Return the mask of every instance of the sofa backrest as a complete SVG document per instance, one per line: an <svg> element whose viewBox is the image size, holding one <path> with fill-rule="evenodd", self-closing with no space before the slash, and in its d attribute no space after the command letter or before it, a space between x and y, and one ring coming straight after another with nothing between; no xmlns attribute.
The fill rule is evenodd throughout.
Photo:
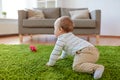
<svg viewBox="0 0 120 80"><path fill-rule="evenodd" d="M37 10L42 10L45 16L45 18L50 19L56 19L60 17L61 16L60 9L61 8L34 8Z"/></svg>
<svg viewBox="0 0 120 80"><path fill-rule="evenodd" d="M70 15L69 11L80 10L88 10L88 8L61 8L61 16L70 16Z"/></svg>

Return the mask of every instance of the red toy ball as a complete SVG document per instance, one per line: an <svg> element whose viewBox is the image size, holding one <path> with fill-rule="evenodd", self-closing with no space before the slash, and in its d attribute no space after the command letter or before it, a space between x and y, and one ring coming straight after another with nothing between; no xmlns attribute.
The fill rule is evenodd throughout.
<svg viewBox="0 0 120 80"><path fill-rule="evenodd" d="M32 52L36 52L37 50L36 46L32 45L30 45L30 49Z"/></svg>

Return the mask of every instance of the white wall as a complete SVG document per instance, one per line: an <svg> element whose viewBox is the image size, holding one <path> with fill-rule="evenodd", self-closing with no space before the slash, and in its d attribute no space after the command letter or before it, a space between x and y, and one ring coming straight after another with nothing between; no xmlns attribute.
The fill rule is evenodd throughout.
<svg viewBox="0 0 120 80"><path fill-rule="evenodd" d="M101 18L101 35L107 35L120 36L120 8L119 10L120 6L120 0L59 0L59 4L58 7L74 8L81 8L85 7L89 8L90 12L91 10L100 9L101 9L102 13L100 14L102 15Z"/></svg>
<svg viewBox="0 0 120 80"><path fill-rule="evenodd" d="M15 19L0 19L0 35L13 34L18 34L18 26L17 22L19 22Z"/></svg>
<svg viewBox="0 0 120 80"><path fill-rule="evenodd" d="M24 9L26 5L25 6L25 1L23 0L12 0L12 3L11 0L2 0L2 5L3 3L2 7L2 11L8 12L7 13L7 18L13 18L11 19L16 18L17 18L17 13L18 9ZM13 4L13 2L14 2L14 3Z"/></svg>
<svg viewBox="0 0 120 80"><path fill-rule="evenodd" d="M17 19L17 16L18 16L18 11L19 9L25 9L25 8L36 8L37 7L37 0L12 0L12 2L11 2L11 0L2 0L2 3L3 5L2 5L2 10L7 12L7 18L11 18L11 19ZM13 3L12 3L13 2Z"/></svg>
<svg viewBox="0 0 120 80"><path fill-rule="evenodd" d="M17 19L18 13L16 12L20 9L31 8L36 8L37 4L36 0L12 0L13 1L11 2L11 0L4 0L0 0L0 13L3 11L6 11L7 13L7 18L1 18L4 17L0 14L0 35L13 34L18 34L18 24L16 23L18 23ZM11 3L13 2L15 3ZM2 5L3 4L5 5Z"/></svg>
<svg viewBox="0 0 120 80"><path fill-rule="evenodd" d="M0 0L0 15L1 17L2 7L2 0Z"/></svg>
<svg viewBox="0 0 120 80"><path fill-rule="evenodd" d="M37 0L24 0L25 2L26 7L24 8L34 9L32 8L37 8Z"/></svg>

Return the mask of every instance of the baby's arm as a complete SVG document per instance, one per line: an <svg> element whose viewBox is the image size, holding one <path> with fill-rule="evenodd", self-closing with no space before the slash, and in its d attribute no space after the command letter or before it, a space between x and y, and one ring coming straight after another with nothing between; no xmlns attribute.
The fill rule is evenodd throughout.
<svg viewBox="0 0 120 80"><path fill-rule="evenodd" d="M60 55L58 59L62 59L66 57L67 55L67 54L63 49L61 56Z"/></svg>
<svg viewBox="0 0 120 80"><path fill-rule="evenodd" d="M49 62L45 65L50 66L54 66L54 65L58 59L59 55L60 57L60 52L61 52L63 48L65 43L63 42L65 41L59 40L58 39L53 50L50 56Z"/></svg>
<svg viewBox="0 0 120 80"><path fill-rule="evenodd" d="M54 48L50 56L49 61L46 65L49 66L54 66L54 65L58 59L60 52L61 51L58 51Z"/></svg>

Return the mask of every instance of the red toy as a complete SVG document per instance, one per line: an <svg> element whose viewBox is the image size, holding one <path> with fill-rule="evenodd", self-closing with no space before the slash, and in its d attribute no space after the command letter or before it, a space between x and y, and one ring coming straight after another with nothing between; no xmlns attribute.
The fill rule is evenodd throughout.
<svg viewBox="0 0 120 80"><path fill-rule="evenodd" d="M30 48L32 52L36 52L37 50L37 48L35 46L31 45L30 44Z"/></svg>

